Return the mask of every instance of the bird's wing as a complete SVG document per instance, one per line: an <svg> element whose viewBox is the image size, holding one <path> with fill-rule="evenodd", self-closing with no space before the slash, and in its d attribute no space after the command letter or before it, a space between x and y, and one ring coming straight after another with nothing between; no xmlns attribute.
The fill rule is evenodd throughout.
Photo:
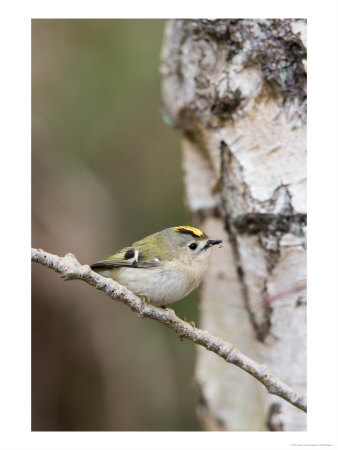
<svg viewBox="0 0 338 450"><path fill-rule="evenodd" d="M148 246L146 247L142 247L138 250L131 246L132 247L127 247L115 253L103 260L93 264L91 266L92 269L107 268L126 267L137 268L149 268L158 266L160 262L160 258L156 257L156 250L153 248Z"/></svg>

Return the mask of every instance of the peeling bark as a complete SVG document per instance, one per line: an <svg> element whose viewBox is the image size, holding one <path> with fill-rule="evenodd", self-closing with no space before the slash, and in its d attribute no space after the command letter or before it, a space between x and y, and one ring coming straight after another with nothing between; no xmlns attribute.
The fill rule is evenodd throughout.
<svg viewBox="0 0 338 450"><path fill-rule="evenodd" d="M306 303L304 299L306 272L306 20L174 20L167 23L162 54L162 92L165 114L182 134L183 162L187 205L191 213L192 223L225 242L223 252L215 252L210 270L201 289L201 327L229 340L253 358L261 361L288 383L304 392L306 388ZM196 376L203 401L197 409L206 429L249 430L306 430L306 420L304 415L266 393L251 379L234 368L221 366L214 357L200 350L197 361Z"/></svg>

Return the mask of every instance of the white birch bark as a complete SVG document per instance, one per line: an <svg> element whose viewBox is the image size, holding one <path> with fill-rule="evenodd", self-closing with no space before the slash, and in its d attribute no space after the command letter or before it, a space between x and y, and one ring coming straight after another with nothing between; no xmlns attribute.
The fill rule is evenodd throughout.
<svg viewBox="0 0 338 450"><path fill-rule="evenodd" d="M165 113L182 133L183 161L187 205L192 215L192 222L212 237L224 240L223 252L214 252L210 269L201 289L201 327L227 340L254 359L267 365L280 378L295 389L306 393L306 306L304 290L306 277L306 20L174 20L167 23L162 53L162 91ZM267 394L259 383L235 367L224 365L221 359L199 348L196 367L196 377L200 390L199 414L206 430L306 430L306 415L283 400Z"/></svg>

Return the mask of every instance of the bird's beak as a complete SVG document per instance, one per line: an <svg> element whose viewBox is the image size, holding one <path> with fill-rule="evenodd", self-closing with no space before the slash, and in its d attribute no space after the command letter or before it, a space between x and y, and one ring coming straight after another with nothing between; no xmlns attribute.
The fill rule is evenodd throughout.
<svg viewBox="0 0 338 450"><path fill-rule="evenodd" d="M222 242L222 240L208 240L207 243L207 247L210 247L214 245L221 244Z"/></svg>

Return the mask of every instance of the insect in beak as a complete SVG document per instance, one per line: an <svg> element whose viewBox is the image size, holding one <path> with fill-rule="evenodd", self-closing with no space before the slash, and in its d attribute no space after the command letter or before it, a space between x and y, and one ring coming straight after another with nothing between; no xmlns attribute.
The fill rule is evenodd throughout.
<svg viewBox="0 0 338 450"><path fill-rule="evenodd" d="M222 240L208 240L207 243L208 247L215 245L223 243L222 242Z"/></svg>
<svg viewBox="0 0 338 450"><path fill-rule="evenodd" d="M205 243L207 244L202 248L205 250L214 245L221 244L222 242L222 240L209 240Z"/></svg>

